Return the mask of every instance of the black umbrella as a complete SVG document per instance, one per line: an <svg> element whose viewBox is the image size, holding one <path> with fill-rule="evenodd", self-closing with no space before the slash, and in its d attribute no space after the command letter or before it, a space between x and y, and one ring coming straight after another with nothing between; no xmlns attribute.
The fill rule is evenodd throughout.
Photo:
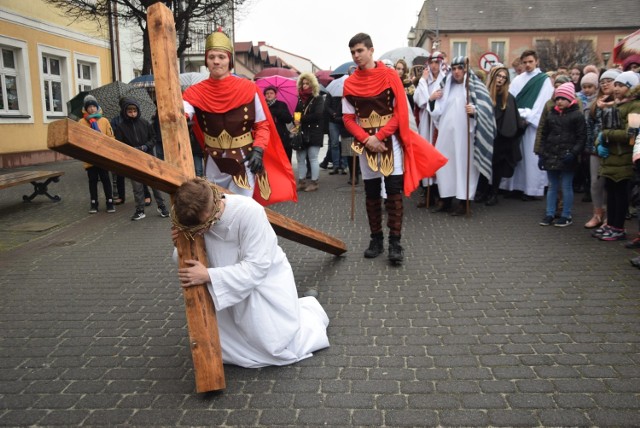
<svg viewBox="0 0 640 428"><path fill-rule="evenodd" d="M356 67L356 66L355 62L351 61L344 63L335 69L331 71L330 76L335 78L339 78L343 75L348 74L351 67Z"/></svg>
<svg viewBox="0 0 640 428"><path fill-rule="evenodd" d="M88 91L88 93L94 96L101 108L104 116L110 120L120 114L120 99L124 97L133 98L139 103L141 111L141 117L150 121L156 110L156 106L146 90L143 88L137 88L125 83L117 81ZM67 102L68 112L68 117L73 118L81 118L84 102L84 98L87 94L86 92L82 92Z"/></svg>

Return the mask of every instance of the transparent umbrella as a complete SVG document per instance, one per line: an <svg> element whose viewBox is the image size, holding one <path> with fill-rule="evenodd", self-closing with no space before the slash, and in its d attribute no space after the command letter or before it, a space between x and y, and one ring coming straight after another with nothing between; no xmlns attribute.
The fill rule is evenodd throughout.
<svg viewBox="0 0 640 428"><path fill-rule="evenodd" d="M409 67L414 66L414 59L417 57L429 57L429 52L423 48L417 47L400 47L386 52L380 56L380 60L388 59L394 63L399 59L404 59L407 63Z"/></svg>

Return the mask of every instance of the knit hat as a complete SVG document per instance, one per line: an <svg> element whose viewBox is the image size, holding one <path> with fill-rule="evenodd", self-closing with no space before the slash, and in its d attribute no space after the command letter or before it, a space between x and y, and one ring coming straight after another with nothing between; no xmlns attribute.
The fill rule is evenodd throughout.
<svg viewBox="0 0 640 428"><path fill-rule="evenodd" d="M575 85L571 82L566 82L561 85L555 90L554 95L555 100L560 97L566 99L570 101L574 101L576 96L575 93Z"/></svg>
<svg viewBox="0 0 640 428"><path fill-rule="evenodd" d="M585 74L593 72L594 73L597 75L599 72L598 68L594 65L593 64L589 64L584 67L583 72Z"/></svg>
<svg viewBox="0 0 640 428"><path fill-rule="evenodd" d="M621 83L629 88L631 88L639 84L639 79L637 73L630 71L626 71L619 74L615 79L614 83Z"/></svg>
<svg viewBox="0 0 640 428"><path fill-rule="evenodd" d="M621 73L621 71L615 68L613 68L605 71L600 77L600 82L604 79L613 79L615 80Z"/></svg>
<svg viewBox="0 0 640 428"><path fill-rule="evenodd" d="M92 105L99 109L99 105L95 97L91 95L87 95L84 99L84 105L85 111L88 106Z"/></svg>
<svg viewBox="0 0 640 428"><path fill-rule="evenodd" d="M571 78L567 75L563 74L557 75L554 81L554 85L562 84L566 83L571 82Z"/></svg>
<svg viewBox="0 0 640 428"><path fill-rule="evenodd" d="M581 86L585 85L585 84L589 85L593 85L598 88L598 75L595 73L590 72L584 75L580 82Z"/></svg>

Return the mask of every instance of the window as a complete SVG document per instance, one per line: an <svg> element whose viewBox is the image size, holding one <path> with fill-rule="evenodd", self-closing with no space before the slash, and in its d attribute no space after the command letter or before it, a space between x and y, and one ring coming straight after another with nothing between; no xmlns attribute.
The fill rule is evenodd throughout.
<svg viewBox="0 0 640 428"><path fill-rule="evenodd" d="M459 56L467 56L467 42L465 41L466 42L453 41L452 58Z"/></svg>
<svg viewBox="0 0 640 428"><path fill-rule="evenodd" d="M28 57L27 46L25 42L20 41L0 36L0 123L17 123L32 122L32 107L28 101L31 95L29 77Z"/></svg>
<svg viewBox="0 0 640 428"><path fill-rule="evenodd" d="M45 109L47 113L63 113L62 79L61 72L61 62L60 58L44 55L42 57L44 85L43 89L45 100Z"/></svg>
<svg viewBox="0 0 640 428"><path fill-rule="evenodd" d="M100 61L98 57L93 57L78 53L74 53L75 62L75 77L77 92L88 91L97 87L100 86L100 66L99 68Z"/></svg>
<svg viewBox="0 0 640 428"><path fill-rule="evenodd" d="M45 117L45 121L58 119L66 117L67 112L66 103L70 98L70 94L71 72L68 51L40 45L38 48L40 59L41 80L43 111Z"/></svg>
<svg viewBox="0 0 640 428"><path fill-rule="evenodd" d="M496 54L500 60L500 61L504 63L505 62L506 42L504 41L491 41L490 46L490 51Z"/></svg>
<svg viewBox="0 0 640 428"><path fill-rule="evenodd" d="M91 65L79 62L77 64L77 76L78 92L84 91L88 91L92 89L92 74Z"/></svg>

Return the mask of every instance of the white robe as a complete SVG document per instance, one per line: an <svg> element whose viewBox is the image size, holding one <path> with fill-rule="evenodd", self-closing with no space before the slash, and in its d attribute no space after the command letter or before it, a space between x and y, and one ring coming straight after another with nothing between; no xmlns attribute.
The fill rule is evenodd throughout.
<svg viewBox="0 0 640 428"><path fill-rule="evenodd" d="M521 141L521 146L522 160L516 165L513 177L503 179L500 188L511 191L516 190L523 191L525 195L534 196L543 196L545 187L548 181L546 172L538 169L538 157L533 151L536 137L537 129L545 104L553 95L554 88L549 79L546 79L542 86L534 105L531 109L526 118L528 125ZM510 85L509 91L515 98L520 92L529 80L541 72L537 67L533 72L527 73L522 73L516 77Z"/></svg>
<svg viewBox="0 0 640 428"><path fill-rule="evenodd" d="M277 238L262 206L250 198L237 195L225 195L226 206L220 221L213 226L204 236L209 265L210 282L207 287L215 305L224 363L250 368L272 365L287 365L312 356L312 352L329 346L326 330L330 320L317 300L313 297L298 298L293 272L285 254L278 245Z"/></svg>
<svg viewBox="0 0 640 428"><path fill-rule="evenodd" d="M475 133L475 119L470 119L467 127L466 101L466 91L464 83L452 83L453 78L451 75L447 80L443 93L443 97L436 101L432 114L439 133L437 148L449 161L436 172L439 193L442 198L454 197L459 200L474 199L479 175L479 171L473 160L473 144ZM470 162L469 180L467 181L468 158ZM468 155L469 148L472 152Z"/></svg>
<svg viewBox="0 0 640 428"><path fill-rule="evenodd" d="M428 80L423 77L421 77L413 96L414 104L419 110L419 126L418 131L421 136L431 143L435 145L434 138L434 133L436 128L431 117L431 114L429 110L429 97L438 89L440 89L440 84L445 74L442 70L438 75L438 77L434 79L430 70ZM433 179L423 178L422 181L423 187L433 183Z"/></svg>

